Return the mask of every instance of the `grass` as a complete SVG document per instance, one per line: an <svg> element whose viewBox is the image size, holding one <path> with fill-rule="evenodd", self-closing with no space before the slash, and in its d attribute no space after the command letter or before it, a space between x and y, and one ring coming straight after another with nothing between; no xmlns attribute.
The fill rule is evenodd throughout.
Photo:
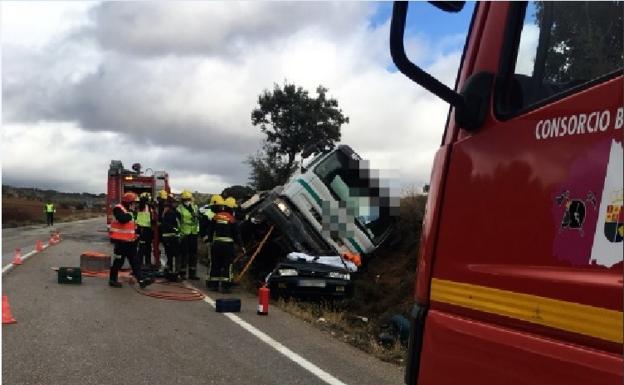
<svg viewBox="0 0 624 385"><path fill-rule="evenodd" d="M43 210L44 202L31 199L2 196L2 224L3 228L42 224L40 225L45 225L46 221L45 215ZM66 204L61 204L57 205L55 216L55 223L66 222L102 216L105 214L102 208L86 209L88 208L79 209L76 207L84 207L77 203L71 207Z"/></svg>
<svg viewBox="0 0 624 385"><path fill-rule="evenodd" d="M69 215L55 216L54 220L55 224L58 223L70 222L75 221L93 218L103 216L105 213L97 212L83 211L81 212L77 212ZM36 220L31 218L17 219L16 218L6 219L3 218L2 227L5 228L9 228L33 225L45 225L45 218L41 220Z"/></svg>
<svg viewBox="0 0 624 385"><path fill-rule="evenodd" d="M365 321L362 317L352 315L344 310L345 303L318 302L314 303L280 299L273 304L288 313L321 329L328 332L334 337L350 344L372 355L381 360L403 366L406 349L399 343L389 346L385 346L377 340L378 325L372 320Z"/></svg>

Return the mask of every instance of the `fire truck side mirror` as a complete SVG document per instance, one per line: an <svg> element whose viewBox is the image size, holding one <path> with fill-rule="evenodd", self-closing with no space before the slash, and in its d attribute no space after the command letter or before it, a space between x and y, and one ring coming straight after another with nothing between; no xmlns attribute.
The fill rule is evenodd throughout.
<svg viewBox="0 0 624 385"><path fill-rule="evenodd" d="M454 13L458 12L462 10L465 4L465 1L430 1L429 3L446 12L450 12Z"/></svg>
<svg viewBox="0 0 624 385"><path fill-rule="evenodd" d="M466 130L471 132L475 131L484 124L490 104L492 87L494 75L486 72L479 72L471 75L467 80L460 94L464 99L465 105L455 108L455 120L459 126Z"/></svg>
<svg viewBox="0 0 624 385"><path fill-rule="evenodd" d="M393 62L402 73L412 80L448 103L455 108L455 120L464 130L474 131L482 125L487 115L493 79L493 74L485 73L478 73L471 76L467 81L461 93L456 92L425 71L409 60L405 51L404 42L405 25L408 7L408 3L403 1L395 1L393 5L393 11L390 30L390 49ZM463 2L454 2L431 2L437 7L448 12L459 12L463 7Z"/></svg>

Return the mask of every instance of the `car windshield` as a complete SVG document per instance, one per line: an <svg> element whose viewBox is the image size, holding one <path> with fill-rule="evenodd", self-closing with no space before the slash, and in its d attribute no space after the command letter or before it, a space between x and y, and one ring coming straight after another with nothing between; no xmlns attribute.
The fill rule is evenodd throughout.
<svg viewBox="0 0 624 385"><path fill-rule="evenodd" d="M365 231L374 244L380 244L391 224L391 218L389 214L389 204L387 194L381 194L378 181L371 181L369 177L371 173L367 169L360 170L362 162L359 156L349 149L341 147L326 158L315 168L315 173L329 189L335 198L346 203L347 208L353 208L358 226Z"/></svg>

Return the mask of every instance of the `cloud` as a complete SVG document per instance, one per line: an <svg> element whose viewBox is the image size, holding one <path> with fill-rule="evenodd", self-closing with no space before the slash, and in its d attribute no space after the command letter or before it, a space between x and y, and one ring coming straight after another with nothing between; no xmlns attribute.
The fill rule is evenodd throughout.
<svg viewBox="0 0 624 385"><path fill-rule="evenodd" d="M86 10L96 5L91 1L26 1L4 2L0 5L0 18L2 26L2 38L3 42L19 41L23 45L33 49L40 49L57 36L61 36L77 28L84 27L87 22L85 15Z"/></svg>
<svg viewBox="0 0 624 385"><path fill-rule="evenodd" d="M57 189L61 191L68 191L100 193L106 191L106 174L111 160L121 160L128 169L132 163L141 163L144 169L165 170L169 173L171 184L176 192L186 188L208 192L217 192L245 177L248 170L235 157L217 153L189 153L185 147L168 147L144 146L136 143L123 134L104 132L93 133L83 130L71 123L41 122L33 125L9 124L3 126L2 134L3 174L3 183L18 186L37 186Z"/></svg>
<svg viewBox="0 0 624 385"><path fill-rule="evenodd" d="M539 26L532 24L525 24L522 29L516 65L515 73L530 76L532 76L536 52L537 52L537 48L539 36Z"/></svg>
<svg viewBox="0 0 624 385"><path fill-rule="evenodd" d="M378 168L392 169L402 184L426 184L433 156L439 144L449 106L399 73L387 70L391 63L388 45L389 21L371 28L368 18L374 5L358 3L163 3L105 2L84 10L77 28L63 30L35 49L17 38L4 43L3 74L4 121L8 128L1 137L17 150L3 151L5 182L63 184L77 192L81 182L95 193L103 191L103 176L111 159L121 159L129 164L139 161L146 167L168 170L174 188L214 192L230 184L246 184L248 169L243 160L262 146L260 130L251 125L250 114L261 91L285 79L312 91L320 84L328 87L351 122L342 129L342 139ZM449 36L437 47L424 35L407 37L411 56L444 82L453 87L461 52L455 48L458 36ZM52 163L44 156L28 157L28 141L42 154L53 147ZM62 170L65 163L72 165L51 179L47 173L49 163ZM22 131L28 135L15 136Z"/></svg>
<svg viewBox="0 0 624 385"><path fill-rule="evenodd" d="M91 10L90 14L94 25L85 32L92 34L103 48L122 52L132 55L162 56L171 54L178 55L196 55L231 54L256 44L266 44L281 37L285 37L297 30L314 28L329 37L338 37L351 32L353 23L359 23L373 13L372 4L352 2L319 3L315 2L158 2L154 3L134 2L105 2Z"/></svg>

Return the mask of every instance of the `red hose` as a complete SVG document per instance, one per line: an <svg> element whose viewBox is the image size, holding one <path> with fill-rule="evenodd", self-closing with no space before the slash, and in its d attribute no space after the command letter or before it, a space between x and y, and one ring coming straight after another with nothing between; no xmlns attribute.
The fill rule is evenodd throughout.
<svg viewBox="0 0 624 385"><path fill-rule="evenodd" d="M151 297L161 299L183 301L195 301L204 299L204 294L200 291L196 289L187 287L180 283L157 280L156 282L150 285L148 290L142 289L135 285L134 288L140 294ZM152 290L158 286L165 286L166 290Z"/></svg>
<svg viewBox="0 0 624 385"><path fill-rule="evenodd" d="M133 285L134 289L140 294L151 297L161 299L183 301L195 301L204 299L204 294L197 289L185 287L182 283L170 282L164 279L158 279L148 288L142 289L136 285ZM109 271L97 271L83 270L82 275L87 277L108 278L109 276ZM127 282L135 281L133 277L131 277L128 270L121 270L119 276ZM162 290L153 290L160 287L164 287Z"/></svg>

